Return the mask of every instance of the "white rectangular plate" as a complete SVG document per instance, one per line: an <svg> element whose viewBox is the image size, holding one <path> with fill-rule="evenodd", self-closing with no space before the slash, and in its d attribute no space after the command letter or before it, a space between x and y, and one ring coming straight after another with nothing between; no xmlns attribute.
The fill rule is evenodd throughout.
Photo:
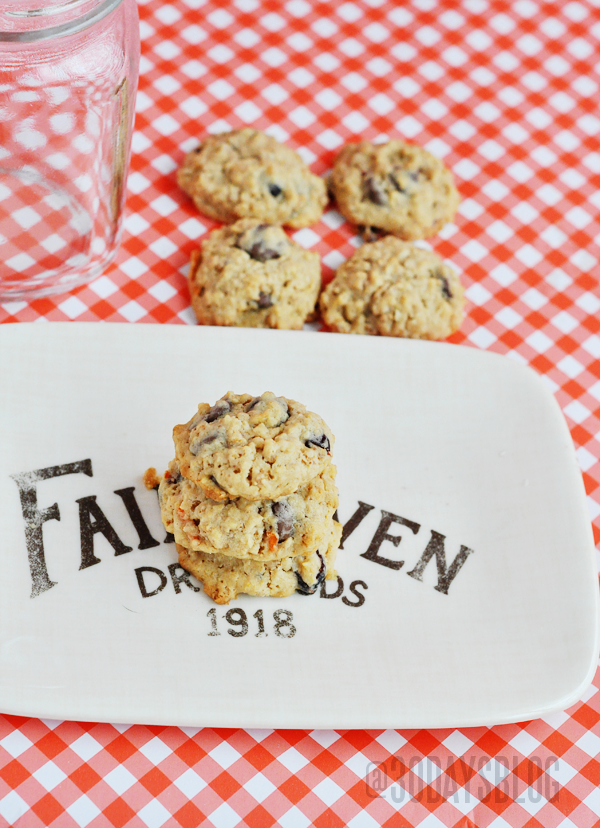
<svg viewBox="0 0 600 828"><path fill-rule="evenodd" d="M165 326L56 323L2 326L0 334L0 710L7 713L64 719L231 727L380 728L469 726L531 719L574 704L592 680L598 652L598 603L593 541L582 482L566 423L548 388L530 369L499 356L447 344L313 333ZM228 390L256 394L268 390L301 401L324 417L335 434L341 522L346 524L363 502L365 513L337 556L340 582L326 582L331 598L295 595L284 599L239 598L228 607L217 606L181 579L172 542L166 544L155 492L144 490L140 476L150 464L162 471L173 456L171 427L190 418L201 401L212 403Z"/></svg>

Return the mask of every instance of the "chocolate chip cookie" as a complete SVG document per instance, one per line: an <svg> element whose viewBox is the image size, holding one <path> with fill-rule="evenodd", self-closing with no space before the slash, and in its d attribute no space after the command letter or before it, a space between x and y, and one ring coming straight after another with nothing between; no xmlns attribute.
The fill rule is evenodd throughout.
<svg viewBox="0 0 600 828"><path fill-rule="evenodd" d="M432 252L402 241L393 236L387 236L377 241L365 244L338 268L334 279L320 295L320 308L324 321L335 332L382 335L423 339L444 339L458 329L462 320L464 303L462 286L456 273Z"/></svg>
<svg viewBox="0 0 600 828"><path fill-rule="evenodd" d="M192 306L200 324L287 329L301 329L305 321L314 311L321 284L321 268L318 254L304 249L289 237L281 227L266 224L256 219L243 219L212 232L202 244L202 250L193 252L188 278Z"/></svg>
<svg viewBox="0 0 600 828"><path fill-rule="evenodd" d="M427 238L437 233L445 223L451 221L457 209L459 197L450 172L439 159L420 147L394 140L381 144L365 142L346 145L337 156L329 181L329 187L343 216L352 222L374 231L388 232L406 240Z"/></svg>
<svg viewBox="0 0 600 828"><path fill-rule="evenodd" d="M213 405L199 404L197 412L188 423L175 426L173 433L177 461L184 476L198 485L207 497L217 501L224 501L239 497L251 500L276 500L290 494L321 473L330 462L334 437L325 422L300 403L266 392L260 396L227 394Z"/></svg>
<svg viewBox="0 0 600 828"><path fill-rule="evenodd" d="M178 173L178 185L191 197L199 210L209 217L228 223L240 218L251 217L266 222L298 228L317 223L327 203L326 183L312 173L297 153L268 135L250 128L208 136L197 149L187 154Z"/></svg>
<svg viewBox="0 0 600 828"><path fill-rule="evenodd" d="M325 579L333 579L337 576L334 566L342 529L339 523L332 521L327 546L310 554L267 561L241 559L219 554L210 554L195 551L176 544L180 565L203 583L205 593L219 604L225 604L242 593L255 596L282 597L298 592L305 595L313 594Z"/></svg>
<svg viewBox="0 0 600 828"><path fill-rule="evenodd" d="M328 547L332 517L339 503L335 484L336 467L330 464L319 474L295 492L277 500L248 500L241 498L223 502L217 502L205 496L200 487L181 475L177 461L172 461L159 486L159 496L162 520L167 530L173 534L177 543L192 551L263 561L306 556Z"/></svg>

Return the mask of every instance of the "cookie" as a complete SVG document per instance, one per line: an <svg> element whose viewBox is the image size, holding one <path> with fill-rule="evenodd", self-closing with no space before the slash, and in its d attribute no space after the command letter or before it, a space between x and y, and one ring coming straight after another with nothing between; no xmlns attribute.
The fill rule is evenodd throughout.
<svg viewBox="0 0 600 828"><path fill-rule="evenodd" d="M329 187L343 216L351 222L378 231L385 231L406 240L426 238L435 234L454 217L459 201L459 197L450 172L439 159L420 147L395 140L382 144L364 142L346 145L337 156L329 181Z"/></svg>
<svg viewBox="0 0 600 828"><path fill-rule="evenodd" d="M255 218L265 222L298 228L317 223L327 203L326 183L322 179L312 173L297 153L270 136L250 128L207 136L197 149L186 155L177 177L179 186L193 199L196 206L205 215L226 223L234 222L237 218Z"/></svg>
<svg viewBox="0 0 600 828"><path fill-rule="evenodd" d="M320 258L317 253L306 250L290 238L281 227L265 224L256 219L244 219L214 231L202 244L202 251L193 252L188 281L193 309L200 324L287 329L301 329L305 321L314 311L321 284Z"/></svg>
<svg viewBox="0 0 600 828"><path fill-rule="evenodd" d="M197 412L188 423L175 426L173 433L176 455L182 475L200 486L206 496L220 502L238 497L252 500L276 500L292 493L322 472L330 462L334 437L324 421L300 403L267 392L258 397L228 393L213 406L200 404Z"/></svg>
<svg viewBox="0 0 600 828"><path fill-rule="evenodd" d="M464 303L462 286L456 273L432 252L402 241L393 236L387 236L377 241L365 244L338 268L334 280L327 285L320 298L320 309L327 326L336 332L393 336L423 339L444 339L458 329L462 320Z"/></svg>
<svg viewBox="0 0 600 828"><path fill-rule="evenodd" d="M197 552L176 544L180 565L203 583L205 593L219 604L225 604L242 593L255 596L270 597L285 597L297 592L306 595L313 594L324 580L336 578L334 566L342 529L339 523L332 521L327 547L311 554L268 561L259 561L235 558L220 554Z"/></svg>
<svg viewBox="0 0 600 828"><path fill-rule="evenodd" d="M277 500L253 501L240 498L220 503L206 497L199 487L181 475L177 462L173 460L158 487L162 521L167 531L173 534L177 543L193 551L262 561L310 555L319 549L327 548L333 515L338 505L338 496L335 484L335 467L331 463L318 475L294 493Z"/></svg>

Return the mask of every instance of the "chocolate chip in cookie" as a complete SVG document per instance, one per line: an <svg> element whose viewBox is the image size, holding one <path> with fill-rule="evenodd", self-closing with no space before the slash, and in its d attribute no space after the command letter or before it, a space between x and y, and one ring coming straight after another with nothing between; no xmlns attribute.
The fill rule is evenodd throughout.
<svg viewBox="0 0 600 828"><path fill-rule="evenodd" d="M276 526L276 530L278 538L278 543L281 543L294 535L294 514L287 501L280 501L273 503L271 509L277 521Z"/></svg>
<svg viewBox="0 0 600 828"><path fill-rule="evenodd" d="M371 175L366 175L364 182L364 190L365 198L372 202L374 204L380 206L384 206L388 204L387 194L383 183L373 176Z"/></svg>
<svg viewBox="0 0 600 828"><path fill-rule="evenodd" d="M258 306L260 309L264 309L271 308L274 303L271 294L266 293L262 291L259 292Z"/></svg>
<svg viewBox="0 0 600 828"><path fill-rule="evenodd" d="M307 447L313 447L325 449L328 453L330 450L330 442L328 437L324 433L319 435L310 437L306 442Z"/></svg>
<svg viewBox="0 0 600 828"><path fill-rule="evenodd" d="M211 423L220 418L230 411L232 406L230 401L225 399L221 399L213 406L205 417L205 422Z"/></svg>
<svg viewBox="0 0 600 828"><path fill-rule="evenodd" d="M285 252L289 245L286 237L282 237L280 229L268 224L261 223L241 233L237 241L236 246L248 253L251 258L260 262L264 262L275 259L279 259Z"/></svg>
<svg viewBox="0 0 600 828"><path fill-rule="evenodd" d="M448 278L439 270L438 270L431 274L441 282L441 288L442 294L446 300L451 300L453 296Z"/></svg>

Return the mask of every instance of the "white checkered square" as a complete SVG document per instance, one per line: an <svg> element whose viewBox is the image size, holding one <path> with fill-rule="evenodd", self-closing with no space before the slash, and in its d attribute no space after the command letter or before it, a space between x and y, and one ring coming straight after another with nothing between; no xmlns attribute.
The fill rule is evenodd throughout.
<svg viewBox="0 0 600 828"><path fill-rule="evenodd" d="M576 746L582 750L591 757L596 758L600 755L600 737L591 731L585 733L575 742Z"/></svg>
<svg viewBox="0 0 600 828"><path fill-rule="evenodd" d="M586 805L596 816L596 817L600 818L600 791L596 787L583 801L584 805Z"/></svg>
<svg viewBox="0 0 600 828"><path fill-rule="evenodd" d="M447 801L455 808L465 815L471 812L479 803L479 801L469 787L462 787L449 796Z"/></svg>
<svg viewBox="0 0 600 828"><path fill-rule="evenodd" d="M206 787L207 783L200 775L196 773L193 769L189 768L174 781L175 786L189 799L193 799L196 795Z"/></svg>
<svg viewBox="0 0 600 828"><path fill-rule="evenodd" d="M574 400L564 408L564 413L572 420L576 423L579 424L585 421L590 415L590 411L581 403L578 400Z"/></svg>
<svg viewBox="0 0 600 828"><path fill-rule="evenodd" d="M406 744L407 739L395 730L384 730L375 740L384 747L390 754L394 755Z"/></svg>
<svg viewBox="0 0 600 828"><path fill-rule="evenodd" d="M570 378L574 378L580 374L584 370L584 366L573 357L568 355L558 362L557 367L566 375Z"/></svg>
<svg viewBox="0 0 600 828"><path fill-rule="evenodd" d="M283 814L279 819L279 825L283 828L308 828L311 824L311 820L304 815L297 806L294 806Z"/></svg>
<svg viewBox="0 0 600 828"><path fill-rule="evenodd" d="M495 314L495 319L501 323L506 329L513 329L523 321L523 317L510 307L504 307Z"/></svg>
<svg viewBox="0 0 600 828"><path fill-rule="evenodd" d="M477 306L481 306L488 302L492 295L482 284L475 282L466 289L465 295L468 300Z"/></svg>
<svg viewBox="0 0 600 828"><path fill-rule="evenodd" d="M136 279L148 271L148 267L137 257L132 257L121 263L120 268L129 278Z"/></svg>
<svg viewBox="0 0 600 828"><path fill-rule="evenodd" d="M344 790L331 779L326 776L322 781L312 788L312 792L323 802L329 807L330 807L344 795Z"/></svg>
<svg viewBox="0 0 600 828"><path fill-rule="evenodd" d="M161 828L171 817L170 813L158 800L153 799L140 810L138 814L140 820L149 828Z"/></svg>
<svg viewBox="0 0 600 828"><path fill-rule="evenodd" d="M68 317L71 319L75 319L87 311L87 307L78 297L72 296L67 299L58 305L59 309Z"/></svg>
<svg viewBox="0 0 600 828"><path fill-rule="evenodd" d="M455 730L447 737L443 741L444 746L458 757L464 755L468 749L472 747L474 743L464 734L461 731Z"/></svg>
<svg viewBox="0 0 600 828"><path fill-rule="evenodd" d="M520 793L519 798L519 805L528 813L533 816L545 806L547 802L541 790L542 786L538 782L538 785L528 787L528 788Z"/></svg>
<svg viewBox="0 0 600 828"><path fill-rule="evenodd" d="M137 322L145 316L147 315L147 311L138 303L134 300L132 300L119 309L119 313L129 322Z"/></svg>
<svg viewBox="0 0 600 828"><path fill-rule="evenodd" d="M579 447L576 451L576 455L578 460L579 465L582 471L586 472L595 465L596 465L598 461L594 455L593 455L583 447Z"/></svg>
<svg viewBox="0 0 600 828"><path fill-rule="evenodd" d="M10 826L16 825L18 820L30 810L29 806L19 795L16 791L10 791L0 802L0 815L6 820L6 824Z"/></svg>
<svg viewBox="0 0 600 828"><path fill-rule="evenodd" d="M19 730L14 730L0 741L0 747L15 759L30 748L33 744L30 739Z"/></svg>
<svg viewBox="0 0 600 828"><path fill-rule="evenodd" d="M120 796L137 782L136 777L126 768L122 765L119 765L105 775L104 780L116 793Z"/></svg>
<svg viewBox="0 0 600 828"><path fill-rule="evenodd" d="M547 297L534 288L530 288L522 294L521 299L528 307L534 310L538 310L545 305L548 301Z"/></svg>
<svg viewBox="0 0 600 828"><path fill-rule="evenodd" d="M33 775L37 782L44 787L46 791L50 791L63 781L66 777L66 774L53 762L49 761L36 770Z"/></svg>
<svg viewBox="0 0 600 828"><path fill-rule="evenodd" d="M309 760L307 759L293 747L291 747L278 757L278 761L292 773L296 773L307 764Z"/></svg>
<svg viewBox="0 0 600 828"><path fill-rule="evenodd" d="M525 342L532 348L539 353L544 353L553 345L553 341L545 334L542 331L536 330L525 339Z"/></svg>
<svg viewBox="0 0 600 828"><path fill-rule="evenodd" d="M225 742L222 742L210 751L208 755L223 769L227 769L241 758L241 754L232 746Z"/></svg>
<svg viewBox="0 0 600 828"><path fill-rule="evenodd" d="M561 311L551 319L551 323L563 333L567 334L574 330L579 324L578 320L565 311Z"/></svg>
<svg viewBox="0 0 600 828"><path fill-rule="evenodd" d="M514 235L514 231L501 220L495 220L486 230L487 234L491 236L493 240L501 244L502 244Z"/></svg>
<svg viewBox="0 0 600 828"><path fill-rule="evenodd" d="M261 803L271 795L276 790L276 786L260 772L250 778L243 786L246 791L258 802Z"/></svg>
<svg viewBox="0 0 600 828"><path fill-rule="evenodd" d="M573 768L562 758L557 758L556 762L548 767L545 768L545 772L551 777L559 783L561 787L567 785L578 772Z"/></svg>
<svg viewBox="0 0 600 828"><path fill-rule="evenodd" d="M154 297L158 302L168 302L171 298L177 294L177 290L169 283L165 281L160 281L148 289L148 293Z"/></svg>
<svg viewBox="0 0 600 828"><path fill-rule="evenodd" d="M101 813L96 804L87 796L83 795L69 806L65 810L80 828L84 828Z"/></svg>
<svg viewBox="0 0 600 828"><path fill-rule="evenodd" d="M518 277L516 272L506 264L500 264L491 270L490 273L491 278L503 287L506 287L514 282Z"/></svg>

